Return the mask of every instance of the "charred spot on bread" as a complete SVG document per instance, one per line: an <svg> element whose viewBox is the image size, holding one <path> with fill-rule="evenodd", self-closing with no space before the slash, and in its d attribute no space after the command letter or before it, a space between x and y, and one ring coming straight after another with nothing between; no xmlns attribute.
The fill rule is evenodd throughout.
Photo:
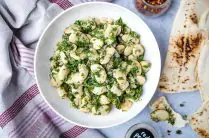
<svg viewBox="0 0 209 138"><path fill-rule="evenodd" d="M198 52L198 54L196 53L199 48L200 48L202 40L202 35L201 33L197 33L197 34L190 35L186 37L182 35L176 38L176 39L173 44L176 49L175 53L174 51L173 54L173 59L175 59L176 63L177 63L182 66L184 66L188 63L189 63L191 58L194 58L200 54Z"/></svg>
<svg viewBox="0 0 209 138"><path fill-rule="evenodd" d="M195 131L203 138L208 138L209 137L209 133L205 130L200 128L196 128Z"/></svg>
<svg viewBox="0 0 209 138"><path fill-rule="evenodd" d="M196 14L194 13L189 16L191 20L194 24L198 24L198 19Z"/></svg>

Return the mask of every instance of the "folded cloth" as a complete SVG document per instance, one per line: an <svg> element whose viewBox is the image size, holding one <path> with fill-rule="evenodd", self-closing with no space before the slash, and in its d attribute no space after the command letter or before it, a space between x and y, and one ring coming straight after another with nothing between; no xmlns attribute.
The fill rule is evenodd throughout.
<svg viewBox="0 0 209 138"><path fill-rule="evenodd" d="M70 7L76 4L87 1L92 1L90 0L33 0L0 0L0 40L1 44L0 49L0 125L2 129L1 132L0 137L10 137L31 138L35 137L42 138L51 137L49 138L64 137L74 138L77 137L82 138L86 137L93 138L103 138L105 137L96 130L89 129L71 124L67 122L55 114L45 103L40 95L33 76L34 72L33 65L35 48L39 37L45 27L57 14ZM104 1L110 2L112 0L99 0Z"/></svg>

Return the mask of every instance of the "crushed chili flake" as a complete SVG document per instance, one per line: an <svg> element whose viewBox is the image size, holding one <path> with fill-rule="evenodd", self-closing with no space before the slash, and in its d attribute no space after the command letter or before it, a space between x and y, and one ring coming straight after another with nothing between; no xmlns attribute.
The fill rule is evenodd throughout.
<svg viewBox="0 0 209 138"><path fill-rule="evenodd" d="M171 3L171 0L135 0L136 2L136 8L142 13L149 16L158 16L164 13L169 7Z"/></svg>
<svg viewBox="0 0 209 138"><path fill-rule="evenodd" d="M161 5L167 1L165 0L145 0L146 2L152 5Z"/></svg>

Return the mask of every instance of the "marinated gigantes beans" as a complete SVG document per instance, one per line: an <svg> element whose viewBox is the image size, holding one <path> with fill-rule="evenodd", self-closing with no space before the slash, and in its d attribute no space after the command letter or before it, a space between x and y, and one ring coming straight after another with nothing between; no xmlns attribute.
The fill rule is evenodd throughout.
<svg viewBox="0 0 209 138"><path fill-rule="evenodd" d="M142 87L146 80L146 73L149 69L151 64L143 59L144 57L144 48L140 43L140 38L138 34L130 29L126 24L124 24L121 18L115 21L111 19L103 18L92 18L85 20L78 20L73 24L66 28L65 29L61 40L57 44L56 50L50 60L51 64L51 69L50 74L52 86L56 87L60 96L69 100L72 107L76 108L83 112L88 112L96 115L107 114L111 109L112 105L121 110L126 111L131 107L133 102L138 100L142 94Z"/></svg>

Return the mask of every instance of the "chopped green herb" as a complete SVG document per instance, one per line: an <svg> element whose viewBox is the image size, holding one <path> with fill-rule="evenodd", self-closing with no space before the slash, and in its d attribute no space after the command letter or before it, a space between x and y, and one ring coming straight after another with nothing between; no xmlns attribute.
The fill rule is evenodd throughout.
<svg viewBox="0 0 209 138"><path fill-rule="evenodd" d="M58 42L57 47L58 45L57 49L61 51L65 51L69 50L70 46L69 41L64 39L60 42Z"/></svg>
<svg viewBox="0 0 209 138"><path fill-rule="evenodd" d="M69 37L69 35L67 34L63 34L62 38L64 38L62 39L68 41Z"/></svg>
<svg viewBox="0 0 209 138"><path fill-rule="evenodd" d="M107 77L108 81L107 81L109 86L112 86L116 80L115 79L112 75L108 74Z"/></svg>
<svg viewBox="0 0 209 138"><path fill-rule="evenodd" d="M124 78L123 77L119 77L118 80L124 80Z"/></svg>
<svg viewBox="0 0 209 138"><path fill-rule="evenodd" d="M93 30L90 34L93 36L101 39L104 40L104 35L102 30L97 28L98 29Z"/></svg>
<svg viewBox="0 0 209 138"><path fill-rule="evenodd" d="M94 74L98 77L100 77L100 73L98 72L94 72Z"/></svg>
<svg viewBox="0 0 209 138"><path fill-rule="evenodd" d="M187 120L187 115L183 115L182 118L185 120Z"/></svg>
<svg viewBox="0 0 209 138"><path fill-rule="evenodd" d="M144 57L144 55L142 55L137 58L138 61L142 61Z"/></svg>
<svg viewBox="0 0 209 138"><path fill-rule="evenodd" d="M132 37L139 37L137 33L133 31L131 31L130 34Z"/></svg>
<svg viewBox="0 0 209 138"><path fill-rule="evenodd" d="M180 107L184 107L185 106L185 102L181 102L183 103L180 103Z"/></svg>
<svg viewBox="0 0 209 138"><path fill-rule="evenodd" d="M123 23L122 18L119 18L119 19L115 21L116 26L117 25L120 25L123 32L124 28L125 30L126 24Z"/></svg>
<svg viewBox="0 0 209 138"><path fill-rule="evenodd" d="M116 107L118 109L120 109L120 101L119 97L110 91L108 91L107 94L107 96L112 102Z"/></svg>
<svg viewBox="0 0 209 138"><path fill-rule="evenodd" d="M128 96L126 97L128 97L136 101L139 100L140 96L141 98L142 92L142 86L138 85L137 86L136 88L132 88L130 93L126 95Z"/></svg>
<svg viewBox="0 0 209 138"><path fill-rule="evenodd" d="M127 62L128 65L131 65L133 61L129 60Z"/></svg>
<svg viewBox="0 0 209 138"><path fill-rule="evenodd" d="M80 25L78 26L82 25L82 24L81 20L77 20L73 23L78 25Z"/></svg>
<svg viewBox="0 0 209 138"><path fill-rule="evenodd" d="M98 95L94 95L92 99L92 106L93 104L96 108L96 110L101 106L100 101L100 96Z"/></svg>
<svg viewBox="0 0 209 138"><path fill-rule="evenodd" d="M81 32L86 33L88 33L92 31L92 27L95 23L93 21L87 20L89 21L81 20L77 20L77 22L76 20L74 24L76 24L80 26L81 28Z"/></svg>
<svg viewBox="0 0 209 138"><path fill-rule="evenodd" d="M77 47L80 48L84 48L84 50L88 50L89 48L89 42L85 41L86 42L81 41L77 41L76 44Z"/></svg>
<svg viewBox="0 0 209 138"><path fill-rule="evenodd" d="M168 122L169 123L172 125L174 125L176 120L173 113L172 114L172 110L168 107L166 107L166 111L169 113L169 117Z"/></svg>
<svg viewBox="0 0 209 138"><path fill-rule="evenodd" d="M90 77L88 78L87 78L86 82L86 86L89 87L96 87L94 86L99 87L103 85L99 83L95 80L95 78Z"/></svg>
<svg viewBox="0 0 209 138"><path fill-rule="evenodd" d="M66 64L67 68L71 71L70 72L76 73L74 72L78 72L78 65L81 64L81 61L75 60L74 61L68 62L67 66Z"/></svg>
<svg viewBox="0 0 209 138"><path fill-rule="evenodd" d="M134 75L137 73L137 67L133 67L135 68L132 68L130 72Z"/></svg>
<svg viewBox="0 0 209 138"><path fill-rule="evenodd" d="M104 29L104 24L101 23L96 26L100 29Z"/></svg>
<svg viewBox="0 0 209 138"><path fill-rule="evenodd" d="M181 135L182 133L182 131L180 130L178 130L177 129L176 134Z"/></svg>
<svg viewBox="0 0 209 138"><path fill-rule="evenodd" d="M167 130L167 135L170 135L171 134L171 130Z"/></svg>
<svg viewBox="0 0 209 138"><path fill-rule="evenodd" d="M113 61L113 68L115 69L119 67L121 62L121 58L119 57L115 57Z"/></svg>

